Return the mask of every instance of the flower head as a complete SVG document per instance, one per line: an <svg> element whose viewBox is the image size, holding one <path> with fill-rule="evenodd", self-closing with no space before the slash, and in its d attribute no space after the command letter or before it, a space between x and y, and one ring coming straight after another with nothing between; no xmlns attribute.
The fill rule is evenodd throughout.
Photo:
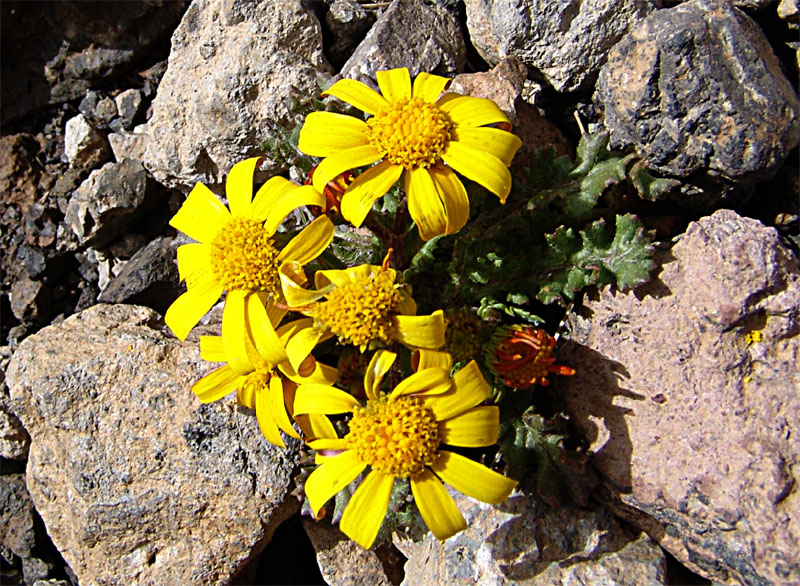
<svg viewBox="0 0 800 586"><path fill-rule="evenodd" d="M493 335L486 353L486 358L489 368L509 386L523 389L538 384L545 386L549 385L548 374L573 375L576 371L569 367L555 364L555 358L552 354L555 346L555 339L542 329L531 326L512 325L499 328Z"/></svg>
<svg viewBox="0 0 800 586"><path fill-rule="evenodd" d="M363 265L342 270L327 270L317 271L315 278L316 291L302 288L295 279L296 267L287 263L280 273L286 300L289 306L302 312L313 320L304 340L312 346L324 338L336 335L341 342L358 346L362 351L369 347L385 346L396 341L413 348L438 349L444 342L444 322L441 310L426 316L416 316L416 302L396 280L396 271L388 267L389 254L381 266Z"/></svg>
<svg viewBox="0 0 800 586"><path fill-rule="evenodd" d="M260 429L267 440L280 447L285 447L280 430L295 438L300 438L290 419L297 384L312 382L332 385L337 379L337 370L317 362L312 355L303 356L298 369L292 367L285 349L286 345L299 329L296 321L278 326L287 311L273 308L270 315L255 295L248 300L251 305L250 314L254 318L245 340L247 369L238 372L227 363L201 379L191 387L202 403L210 403L236 391L238 404L255 410ZM201 336L201 358L213 362L227 362L222 338L217 336ZM326 421L318 415L304 416L295 418L308 439L316 436L315 428L328 429ZM264 328L264 323L269 323L269 329Z"/></svg>
<svg viewBox="0 0 800 586"><path fill-rule="evenodd" d="M364 379L368 402L364 405L346 392L322 385L304 384L297 389L294 407L296 413L323 414L352 413L347 434L342 439L335 435L308 442L311 447L326 454L318 459L319 465L306 480L305 491L312 509L316 515L325 502L369 468L343 513L340 524L342 531L366 548L371 546L386 514L395 478L408 478L415 501L425 522L437 538L445 539L467 527L443 481L463 493L488 503L502 503L518 483L448 449L447 446L482 447L497 443L499 412L497 406L478 406L489 396L490 390L474 360L450 378L452 359L447 353L421 350L418 370L387 393L380 392L383 379L397 356L389 351L379 351L373 356Z"/></svg>
<svg viewBox="0 0 800 586"><path fill-rule="evenodd" d="M463 307L463 309L448 309L445 313L446 329L444 350L452 355L455 362L466 362L479 356L482 352L483 345L486 340L483 321L471 310Z"/></svg>
<svg viewBox="0 0 800 586"><path fill-rule="evenodd" d="M229 173L225 188L230 210L201 182L196 185L169 224L198 242L179 246L177 254L180 279L186 281L187 289L167 310L165 321L179 339L184 340L191 330L225 292L226 302L223 318L223 337L227 348L226 352L239 371L245 368L243 325L249 317L245 313L247 296L255 294L270 302L282 298L279 270L282 263L289 261L301 266L316 258L332 241L334 227L327 218L321 217L312 222L282 248L276 240L276 230L290 212L303 205L324 205L324 198L311 186L301 187L281 177L274 177L267 181L253 197L253 175L261 159L251 158L236 164Z"/></svg>
<svg viewBox="0 0 800 586"><path fill-rule="evenodd" d="M376 199L384 195L403 176L409 211L424 240L443 234L451 234L461 229L469 218L469 203L464 186L454 171L481 184L505 202L511 188L511 177L508 167L521 144L520 139L507 131L489 125L509 125L508 119L493 101L443 92L449 84L449 79L425 73L419 74L412 84L407 67L376 72L380 94L359 81L348 79L339 80L324 93L338 98L372 115L366 122L350 116L329 112L314 112L308 116L301 130L298 146L303 153L324 158L315 171L312 184L320 191L333 179L346 170L379 163L360 174L347 188L341 200L341 214L356 226L361 225Z"/></svg>

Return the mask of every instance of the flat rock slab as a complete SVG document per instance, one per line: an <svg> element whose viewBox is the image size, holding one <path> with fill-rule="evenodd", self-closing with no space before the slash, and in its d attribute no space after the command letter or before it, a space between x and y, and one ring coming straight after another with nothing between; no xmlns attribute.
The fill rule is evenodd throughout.
<svg viewBox="0 0 800 586"><path fill-rule="evenodd" d="M230 398L212 405L201 405L189 387L212 366L200 360L197 342L182 344L168 334L158 313L140 306L97 305L27 338L13 355L7 375L11 404L32 437L27 473L28 490L55 544L83 586L102 585L224 584L268 542L276 526L298 508L296 500L287 498L298 451L277 449L264 441L252 412L238 409Z"/></svg>
<svg viewBox="0 0 800 586"><path fill-rule="evenodd" d="M775 230L726 209L691 224L669 253L656 280L634 292L622 293L607 289L584 303L584 316L576 318L571 339L559 353L559 361L576 368L576 375L562 381L566 409L574 423L592 443L593 463L604 478L608 499L617 513L635 521L685 565L714 581L731 584L800 584L800 561L797 546L800 541L800 392L800 338L800 271L796 258L781 243Z"/></svg>

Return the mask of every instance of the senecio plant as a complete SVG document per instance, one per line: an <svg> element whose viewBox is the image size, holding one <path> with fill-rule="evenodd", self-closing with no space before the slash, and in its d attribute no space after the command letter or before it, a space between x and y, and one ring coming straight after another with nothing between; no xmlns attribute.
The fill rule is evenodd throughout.
<svg viewBox="0 0 800 586"><path fill-rule="evenodd" d="M556 417L537 415L535 387L548 385L550 375L574 375L572 368L555 364L555 340L532 311L569 303L586 285L611 283L624 288L645 281L652 264L650 242L634 215L616 216L616 230L607 230L604 192L628 182L657 193L658 183L628 159L607 151L602 137L583 137L576 165L549 152L535 153L513 182L509 167L521 144L504 112L491 100L448 92L449 79L421 72L413 82L406 67L376 73L379 92L358 81L342 78L317 97L296 99L295 110L306 114L299 127L264 145L268 155L309 178L303 186L277 175L253 189L260 158L245 159L230 170L225 186L226 206L203 184L197 184L170 223L194 241L177 249L179 274L188 289L168 309L165 322L182 341L216 303L224 298L221 336L200 336L201 358L219 365L192 387L201 403L214 402L234 392L240 406L253 410L266 441L285 448L288 436L307 445L298 480L309 511L319 519L330 501L341 530L366 549L382 533L423 521L438 539L445 539L467 527L446 485L486 503L501 504L517 486L552 498L564 476L552 473L568 451Z"/></svg>

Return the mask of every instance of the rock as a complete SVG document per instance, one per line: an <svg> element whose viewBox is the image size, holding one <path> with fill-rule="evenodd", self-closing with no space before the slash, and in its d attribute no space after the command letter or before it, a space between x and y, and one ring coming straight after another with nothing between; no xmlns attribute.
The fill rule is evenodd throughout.
<svg viewBox="0 0 800 586"><path fill-rule="evenodd" d="M241 412L230 399L210 405L201 405L189 388L211 366L200 361L197 341L184 345L168 335L159 315L147 308L122 305L97 305L27 338L14 353L6 376L13 406L32 438L26 485L52 539L82 585L117 584L224 584L268 542L276 526L299 507L293 496L287 499L298 451L276 449L265 441L251 412Z"/></svg>
<svg viewBox="0 0 800 586"><path fill-rule="evenodd" d="M17 417L7 407L4 402L0 402L0 457L11 460L27 460L30 443L30 437Z"/></svg>
<svg viewBox="0 0 800 586"><path fill-rule="evenodd" d="M684 565L718 583L755 585L800 583L800 566L796 545L800 540L800 439L794 431L800 426L800 369L797 364L800 353L800 269L796 258L781 244L777 231L729 210L722 210L691 224L666 257L658 279L634 292L621 293L606 289L584 304L588 317L576 317L570 341L559 351L559 361L575 368L578 374L562 381L564 406L572 424L592 443L593 463L604 479L608 501L617 513L638 524Z"/></svg>
<svg viewBox="0 0 800 586"><path fill-rule="evenodd" d="M74 193L67 206L65 219L79 239L81 245L97 247L105 246L122 234L141 212L147 201L150 184L147 173L141 163L130 159L124 159L116 163L108 163L98 170L93 171Z"/></svg>
<svg viewBox="0 0 800 586"><path fill-rule="evenodd" d="M333 41L326 52L332 64L338 67L345 63L354 51L357 45L364 37L375 20L374 14L369 12L354 0L332 0L325 16L325 23Z"/></svg>
<svg viewBox="0 0 800 586"><path fill-rule="evenodd" d="M98 167L112 158L112 154L109 143L104 134L93 127L83 115L79 114L67 121L65 132L65 154L72 167L89 169Z"/></svg>
<svg viewBox="0 0 800 586"><path fill-rule="evenodd" d="M234 164L249 156L263 154L260 145L266 140L267 125L289 119L289 97L295 92L315 96L319 91L316 81L317 73L326 69L321 43L320 25L313 13L299 0L278 0L274 2L256 3L243 0L194 0L173 36L168 66L152 106L153 116L139 134L146 146L135 140L132 152L126 152L127 141L119 140L115 146L115 152L136 158L144 150L141 159L158 181L168 186L187 190L199 181L211 186L222 184L225 175Z"/></svg>
<svg viewBox="0 0 800 586"><path fill-rule="evenodd" d="M51 299L51 289L46 283L40 280L34 280L24 277L12 284L9 297L12 312L19 321L29 325L44 323L50 315L49 307Z"/></svg>
<svg viewBox="0 0 800 586"><path fill-rule="evenodd" d="M129 89L122 92L115 97L116 107L121 119L122 128L129 129L133 126L134 121L139 113L142 103L142 95L140 90L136 89Z"/></svg>
<svg viewBox="0 0 800 586"><path fill-rule="evenodd" d="M777 9L778 16L789 23L790 28L797 29L800 22L800 1L796 0L781 0Z"/></svg>
<svg viewBox="0 0 800 586"><path fill-rule="evenodd" d="M443 6L437 3L427 4L420 0L394 0L372 27L367 35L343 67L341 77L360 79L374 84L375 71L400 67L408 67L412 78L422 71L450 77L462 70L466 60L466 48L457 19Z"/></svg>
<svg viewBox="0 0 800 586"><path fill-rule="evenodd" d="M730 201L733 205L748 196L754 183L771 178L800 139L800 103L761 30L749 17L728 3L715 0L692 0L672 8L656 11L636 27L613 48L599 78L595 99L605 110L605 127L611 131L611 148L633 147L655 172L682 179L686 183L681 202L699 209L712 209Z"/></svg>
<svg viewBox="0 0 800 586"><path fill-rule="evenodd" d="M113 98L106 96L99 101L94 111L94 117L98 120L100 128L107 129L111 121L118 116L117 106Z"/></svg>
<svg viewBox="0 0 800 586"><path fill-rule="evenodd" d="M46 268L46 256L41 248L23 244L17 251L17 259L22 263L30 278L36 279L42 276Z"/></svg>
<svg viewBox="0 0 800 586"><path fill-rule="evenodd" d="M323 578L328 586L391 586L392 583L386 573L375 549L366 550L350 539L339 530L324 522L317 522L304 518L302 524L316 552L317 561Z"/></svg>
<svg viewBox="0 0 800 586"><path fill-rule="evenodd" d="M540 74L559 92L568 92L588 88L593 84L609 50L620 40L630 27L652 12L661 3L648 0L620 0L613 2L598 0L579 2L540 0L466 0L467 22L471 41L484 59L493 66L508 56L515 56Z"/></svg>
<svg viewBox="0 0 800 586"><path fill-rule="evenodd" d="M178 245L175 238L159 237L133 255L116 277L114 277L98 297L98 301L106 303L127 303L147 306L163 313L182 292L175 259Z"/></svg>
<svg viewBox="0 0 800 586"><path fill-rule="evenodd" d="M420 542L414 542L395 533L394 543L408 559L403 584L504 585L549 586L553 584L613 584L629 586L666 584L664 553L646 536L628 536L610 513L602 510L593 511L566 507L556 511L534 496L514 495L502 506L488 505L451 491L469 528L442 543L429 534Z"/></svg>
<svg viewBox="0 0 800 586"><path fill-rule="evenodd" d="M24 207L33 203L37 198L37 187L40 175L40 167L34 163L39 149L34 137L28 134L17 134L0 137L0 191L3 203L12 203Z"/></svg>

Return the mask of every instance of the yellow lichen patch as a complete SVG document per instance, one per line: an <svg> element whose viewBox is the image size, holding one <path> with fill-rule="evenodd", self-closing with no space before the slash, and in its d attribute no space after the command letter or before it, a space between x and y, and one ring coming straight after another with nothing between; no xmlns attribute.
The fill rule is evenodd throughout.
<svg viewBox="0 0 800 586"><path fill-rule="evenodd" d="M383 397L380 399L368 402L366 406L355 411L350 424L350 431L346 437L349 449L355 450L359 458L370 465L374 470L395 476L408 477L415 475L434 463L439 442L437 421L433 413L424 407L419 399L404 397L391 400Z"/></svg>
<svg viewBox="0 0 800 586"><path fill-rule="evenodd" d="M275 295L280 292L280 284L277 261L278 251L261 222L250 218L234 216L219 231L211 243L210 262L213 273L226 291L238 290L267 292Z"/></svg>
<svg viewBox="0 0 800 586"><path fill-rule="evenodd" d="M256 393L267 390L272 374L271 369L259 369L247 375L237 392L237 400L239 404L251 409L255 409Z"/></svg>
<svg viewBox="0 0 800 586"><path fill-rule="evenodd" d="M757 330L752 330L754 331L748 332L745 336L745 340L748 345L751 345L755 343L761 342L763 339L763 335L761 331Z"/></svg>
<svg viewBox="0 0 800 586"><path fill-rule="evenodd" d="M313 311L315 319L333 332L343 342L363 347L373 341L388 343L393 337L393 326L391 314L401 300L400 294L395 287L393 273L389 271L379 270L374 275L358 279L335 288L327 297L326 301L317 305Z"/></svg>
<svg viewBox="0 0 800 586"><path fill-rule="evenodd" d="M447 147L450 141L453 125L448 116L435 105L427 103L419 98L396 101L368 120L368 136L370 143L383 153L388 160L407 169L422 167L427 168L440 160L440 155Z"/></svg>

